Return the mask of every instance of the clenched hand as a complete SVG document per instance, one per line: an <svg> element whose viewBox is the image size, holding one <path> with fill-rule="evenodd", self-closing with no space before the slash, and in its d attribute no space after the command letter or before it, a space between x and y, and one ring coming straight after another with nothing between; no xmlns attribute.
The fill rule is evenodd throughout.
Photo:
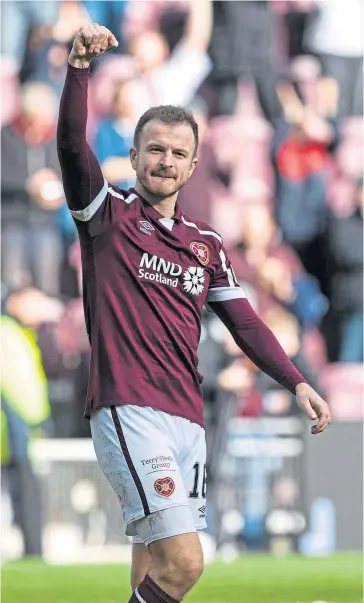
<svg viewBox="0 0 364 603"><path fill-rule="evenodd" d="M82 27L77 34L74 40L72 49L69 58L69 62L72 66L80 68L88 68L89 65L92 59L113 49L118 47L118 42L110 30L96 23L94 24L87 24Z"/></svg>

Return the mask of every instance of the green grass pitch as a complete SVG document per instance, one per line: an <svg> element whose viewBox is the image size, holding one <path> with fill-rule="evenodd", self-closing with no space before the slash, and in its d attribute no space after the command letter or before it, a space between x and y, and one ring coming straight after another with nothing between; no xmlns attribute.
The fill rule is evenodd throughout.
<svg viewBox="0 0 364 603"><path fill-rule="evenodd" d="M333 603L362 603L362 556L358 553L349 553L326 558L306 558L298 556L283 558L255 555L245 556L230 564L214 563L207 566L202 580L184 600L193 603L308 603L322 601ZM32 560L5 563L2 570L2 603L127 603L130 595L129 584L129 566L99 565L48 566L40 561Z"/></svg>

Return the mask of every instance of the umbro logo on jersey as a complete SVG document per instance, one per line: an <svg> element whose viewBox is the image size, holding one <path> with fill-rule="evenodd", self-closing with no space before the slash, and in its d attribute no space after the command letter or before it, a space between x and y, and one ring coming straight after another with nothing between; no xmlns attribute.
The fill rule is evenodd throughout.
<svg viewBox="0 0 364 603"><path fill-rule="evenodd" d="M155 230L153 226L148 221L144 220L139 220L139 230L149 236L151 235L151 231L153 231Z"/></svg>

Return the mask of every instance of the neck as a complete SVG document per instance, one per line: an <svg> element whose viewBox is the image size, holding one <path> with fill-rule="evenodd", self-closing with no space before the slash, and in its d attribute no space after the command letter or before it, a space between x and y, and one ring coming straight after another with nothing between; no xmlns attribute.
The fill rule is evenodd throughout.
<svg viewBox="0 0 364 603"><path fill-rule="evenodd" d="M141 196L161 214L161 217L170 218L174 217L176 203L177 201L178 191L169 197L165 197L161 198L160 196L152 194L147 190L145 188L140 181L136 180L135 191Z"/></svg>

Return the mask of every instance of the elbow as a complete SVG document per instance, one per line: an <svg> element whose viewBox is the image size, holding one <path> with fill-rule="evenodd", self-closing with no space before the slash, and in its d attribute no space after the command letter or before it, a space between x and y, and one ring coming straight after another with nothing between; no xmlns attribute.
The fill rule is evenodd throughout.
<svg viewBox="0 0 364 603"><path fill-rule="evenodd" d="M65 147L57 141L57 150L58 160L61 166L62 167L67 165L69 161L68 153L67 152Z"/></svg>
<svg viewBox="0 0 364 603"><path fill-rule="evenodd" d="M63 128L61 129L58 125L56 138L57 148L58 154L63 151L67 149L68 145L69 145L68 138L65 134Z"/></svg>

